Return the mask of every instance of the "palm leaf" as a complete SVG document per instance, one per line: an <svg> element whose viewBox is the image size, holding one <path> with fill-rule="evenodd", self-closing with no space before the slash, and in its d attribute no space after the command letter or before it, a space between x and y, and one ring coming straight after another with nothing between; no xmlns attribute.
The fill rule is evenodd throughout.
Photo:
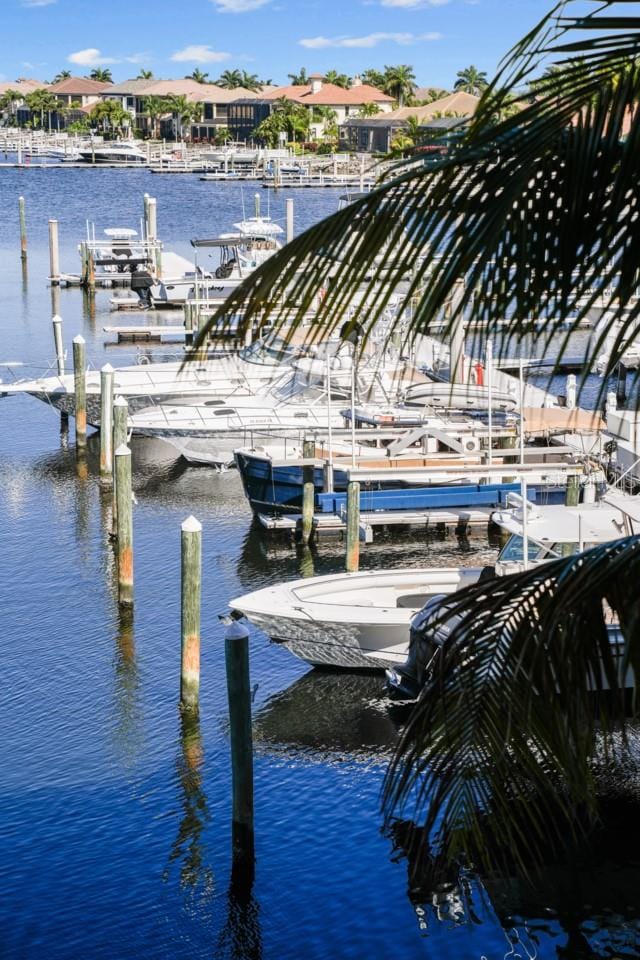
<svg viewBox="0 0 640 960"><path fill-rule="evenodd" d="M200 335L234 312L244 312L245 326L277 315L283 304L296 307L295 326L316 303L320 289L328 291L317 311L316 323L332 331L353 315L353 295L358 288L366 294L359 321L369 330L382 315L402 277L411 278L401 306L412 306L411 334L428 333L451 299L456 281L465 282L464 294L450 318L451 327L472 304L475 319L483 321L492 336L503 317L514 317L500 349L507 351L511 338L520 338L530 318L549 317L540 335L547 344L569 317L571 332L584 317L603 287L611 318L635 319L640 313L640 303L635 301L640 223L636 185L640 171L640 65L640 16L617 15L619 10L635 9L626 1L600 4L586 16L578 2L559 3L509 54L482 98L471 127L450 156L436 163L402 163L369 194L305 232L248 278L227 301ZM537 81L535 99L518 114L496 123L502 107L548 64L555 65L554 73ZM619 336L610 367L630 340L628 325ZM381 263L387 271L384 284L378 280ZM594 356L602 350L602 341L593 344Z"/></svg>
<svg viewBox="0 0 640 960"><path fill-rule="evenodd" d="M593 763L598 749L611 758L621 741L612 731L625 731L625 699L623 677L640 677L640 600L636 591L640 567L640 537L630 537L514 575L468 587L442 603L437 622L459 618L443 650L439 666L422 693L402 737L385 782L384 804L388 820L409 806L414 820L424 824L424 837L436 834L446 863L469 851L486 868L495 868L507 857L521 868L565 851L592 827L598 812ZM618 615L625 644L620 660L611 645L605 625L604 604Z"/></svg>

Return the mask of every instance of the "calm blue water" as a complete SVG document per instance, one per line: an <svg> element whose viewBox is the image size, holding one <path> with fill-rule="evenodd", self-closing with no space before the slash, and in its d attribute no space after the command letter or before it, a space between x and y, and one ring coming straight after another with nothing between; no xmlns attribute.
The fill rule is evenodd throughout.
<svg viewBox="0 0 640 960"><path fill-rule="evenodd" d="M135 478L135 616L122 621L116 604L113 551L106 534L110 505L96 483L95 446L89 450L89 475L78 474L71 439L60 437L58 415L32 398L0 398L0 531L3 694L0 705L0 865L3 893L0 909L0 955L13 958L60 960L115 958L330 958L554 956L568 941L569 924L551 895L533 908L517 890L485 900L478 883L470 883L462 919L455 896L434 905L409 895L406 862L380 830L379 789L397 731L382 700L379 678L316 674L254 632L251 643L255 727L256 879L250 900L238 903L230 889L230 773L222 632L216 619L231 596L299 573L309 559L262 539L254 528L235 475L156 464L137 455ZM105 345L102 326L111 321L108 292L99 292L91 311L78 290L62 290L54 305L48 287L47 218L60 219L62 267L74 271L86 217L95 220L98 232L109 225L138 226L144 190L158 197L159 233L171 248L188 255L190 237L226 230L241 214L240 186L130 171L0 171L0 359L47 365L52 357L51 308L63 315L65 344L82 331L94 366L131 362L137 350ZM192 512L202 521L204 574L201 715L199 726L184 728L177 708L180 640L179 551L181 521ZM608 957L640 945L633 870L624 890L585 898L579 932ZM383 544L366 549L362 563L457 563L466 556L452 541L428 545ZM338 193L305 191L295 195L297 230L336 208ZM27 276L22 277L18 246L17 196L26 196L30 249ZM342 567L338 548L323 550L315 565L319 573ZM273 217L283 217L286 192L271 200ZM581 957L573 939L564 956ZM479 544L484 559L496 555L487 544Z"/></svg>

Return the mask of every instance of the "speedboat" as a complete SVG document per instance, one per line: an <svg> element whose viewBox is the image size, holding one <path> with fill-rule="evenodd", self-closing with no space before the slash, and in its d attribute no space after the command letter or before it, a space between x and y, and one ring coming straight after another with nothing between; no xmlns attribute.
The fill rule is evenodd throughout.
<svg viewBox="0 0 640 960"><path fill-rule="evenodd" d="M130 141L114 141L116 142L96 143L80 147L78 151L79 159L89 163L136 164L147 163L147 154L141 149L137 143Z"/></svg>
<svg viewBox="0 0 640 960"><path fill-rule="evenodd" d="M640 499L619 493L609 493L601 501L577 506L537 506L512 495L513 508L493 513L492 520L510 535L494 567L414 568L338 574L276 584L231 600L228 606L264 631L273 641L313 666L364 669L397 668L406 661L409 643L409 627L414 616L431 600L444 597L484 578L516 572L528 565L540 564L640 530Z"/></svg>

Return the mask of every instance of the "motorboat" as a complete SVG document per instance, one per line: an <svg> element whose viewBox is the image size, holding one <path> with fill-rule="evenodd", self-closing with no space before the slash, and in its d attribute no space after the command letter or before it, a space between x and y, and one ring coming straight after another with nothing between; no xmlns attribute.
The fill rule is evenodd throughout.
<svg viewBox="0 0 640 960"><path fill-rule="evenodd" d="M468 410L486 410L490 408L494 411L511 412L515 410L518 402L516 397L504 391L498 390L490 390L487 386L468 383L455 383L440 381L432 381L413 385L406 391L404 403L409 407L422 406L445 409Z"/></svg>
<svg viewBox="0 0 640 960"><path fill-rule="evenodd" d="M534 505L512 495L512 507L492 514L492 520L510 535L494 567L410 568L336 574L276 584L231 600L228 604L235 613L244 616L267 634L270 639L313 666L359 669L395 669L405 662L408 652L410 624L414 616L432 599L445 597L484 578L516 572L528 565L540 564L640 530L640 498L609 491L599 502L581 504L575 507Z"/></svg>
<svg viewBox="0 0 640 960"><path fill-rule="evenodd" d="M233 354L185 363L181 360L159 363L141 363L117 368L114 372L114 392L128 400L130 413L143 409L154 403L188 403L194 401L254 393L260 386L273 380L282 373L282 367L307 348L306 341L307 332L302 330L299 334L283 338L272 335L257 340ZM0 383L0 395L29 394L47 403L61 412L75 415L75 392L74 375L70 373ZM101 379L99 370L88 370L86 374L87 418L91 425L98 426L100 422L100 401ZM8 371L15 372L15 366L11 364L1 365Z"/></svg>
<svg viewBox="0 0 640 960"><path fill-rule="evenodd" d="M206 300L213 301L226 299L246 277L282 247L280 238L284 230L268 216L262 216L260 212L260 197L256 195L254 216L246 218L234 224L235 232L229 232L210 239L192 239L196 260L180 274L168 272L163 268L163 274L151 288L151 298L156 305L180 305L192 300L199 301ZM211 254L215 250L219 256L219 264L210 270L205 270L197 259L203 252Z"/></svg>
<svg viewBox="0 0 640 960"><path fill-rule="evenodd" d="M115 142L95 143L84 145L78 149L78 155L80 160L91 163L127 164L146 164L148 160L146 152L142 150L138 144L132 141L113 141Z"/></svg>

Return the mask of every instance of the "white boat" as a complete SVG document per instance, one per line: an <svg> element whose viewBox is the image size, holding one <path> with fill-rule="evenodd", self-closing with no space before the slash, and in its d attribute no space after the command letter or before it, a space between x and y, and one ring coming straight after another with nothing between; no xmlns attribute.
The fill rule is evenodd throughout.
<svg viewBox="0 0 640 960"><path fill-rule="evenodd" d="M276 584L231 600L229 606L264 631L272 640L313 666L366 669L380 669L401 665L407 657L410 623L414 615L432 598L448 594L478 581L483 573L482 567L415 569L415 568L329 575ZM640 531L640 499L616 493L597 503L583 504L577 507L520 505L517 509L494 513L492 519L511 534L496 563L495 574L502 575L523 569L526 540L529 565L537 564Z"/></svg>
<svg viewBox="0 0 640 960"><path fill-rule="evenodd" d="M91 163L130 164L147 164L147 155L138 144L132 141L113 141L115 142L97 143L80 147L78 151L80 160Z"/></svg>
<svg viewBox="0 0 640 960"><path fill-rule="evenodd" d="M256 194L255 215L233 224L237 232L223 234L213 239L195 239L191 241L196 254L196 261L180 274L168 273L163 269L163 275L151 288L151 299L158 305L179 305L191 300L224 300L252 272L283 246L279 240L284 230L268 216L260 216L260 196ZM215 250L220 256L216 266L207 271L197 262L198 253L207 252Z"/></svg>
<svg viewBox="0 0 640 960"><path fill-rule="evenodd" d="M282 366L298 355L303 348L305 332L301 332L286 343L278 336L258 340L234 354L183 364L183 361L134 365L117 368L114 373L114 392L128 400L130 413L146 408L153 403L183 403L252 393L281 374ZM70 415L75 415L75 392L73 373L4 383L0 381L0 395L29 394ZM97 426L100 421L100 370L88 370L86 376L88 423ZM0 365L9 370L15 369L12 364Z"/></svg>

